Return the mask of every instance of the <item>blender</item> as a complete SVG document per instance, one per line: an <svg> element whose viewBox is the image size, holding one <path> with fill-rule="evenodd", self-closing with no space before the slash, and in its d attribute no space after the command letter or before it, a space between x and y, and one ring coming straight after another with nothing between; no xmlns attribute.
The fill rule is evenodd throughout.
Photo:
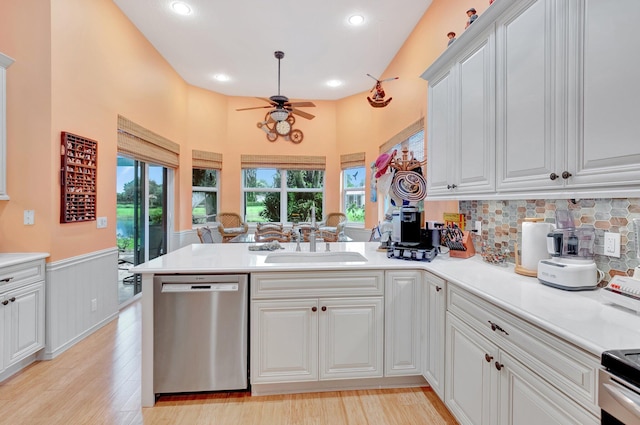
<svg viewBox="0 0 640 425"><path fill-rule="evenodd" d="M576 228L569 210L557 210L556 215L556 229L547 235L547 250L552 259L539 260L537 276L539 281L546 285L566 290L575 291L596 289L598 282L598 273L594 258L595 228Z"/></svg>

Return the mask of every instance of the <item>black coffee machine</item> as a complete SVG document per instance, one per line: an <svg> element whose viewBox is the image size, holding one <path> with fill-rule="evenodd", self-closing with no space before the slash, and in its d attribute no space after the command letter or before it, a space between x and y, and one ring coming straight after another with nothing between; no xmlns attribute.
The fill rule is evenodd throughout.
<svg viewBox="0 0 640 425"><path fill-rule="evenodd" d="M428 222L426 228L422 229L422 214L418 211L416 207L409 206L400 208L400 235L399 240L395 245L399 247L407 248L430 249L440 247L440 242L441 230L444 224L433 222Z"/></svg>

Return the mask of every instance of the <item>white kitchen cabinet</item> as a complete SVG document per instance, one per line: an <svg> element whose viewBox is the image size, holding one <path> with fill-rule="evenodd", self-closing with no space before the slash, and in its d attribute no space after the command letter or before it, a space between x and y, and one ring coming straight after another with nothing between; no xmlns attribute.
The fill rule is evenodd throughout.
<svg viewBox="0 0 640 425"><path fill-rule="evenodd" d="M596 372L599 366L598 359L469 293L448 282L446 337L445 384L445 402L452 412L462 424L577 424L599 424L599 410L596 398Z"/></svg>
<svg viewBox="0 0 640 425"><path fill-rule="evenodd" d="M418 270L408 270L406 271L387 271L385 275L385 376L412 375L420 375L422 370L422 356L421 335L422 331L421 308L421 295L423 287L423 273Z"/></svg>
<svg viewBox="0 0 640 425"><path fill-rule="evenodd" d="M526 367L512 356L499 348L452 314L447 314L447 340L448 356L451 364L447 371L446 397L445 402L461 424L483 424L534 425L542 424L575 425L599 424L598 418L588 413L583 409Z"/></svg>
<svg viewBox="0 0 640 425"><path fill-rule="evenodd" d="M259 273L251 275L252 289L251 312L251 384L321 381L356 378L383 377L384 304L383 300L384 272L328 272L309 274L296 272L272 273ZM340 297L323 296L331 292L339 292Z"/></svg>
<svg viewBox="0 0 640 425"><path fill-rule="evenodd" d="M258 352L257 356L252 356L251 377L252 382L277 382L314 381L318 379L318 302L316 298L311 300L261 301L253 301L251 309L251 336L252 352Z"/></svg>
<svg viewBox="0 0 640 425"><path fill-rule="evenodd" d="M640 65L633 16L634 0L615 0L608 2L593 0L525 0L516 2L496 2L442 54L422 76L429 81L428 121L428 197L457 199L485 199L558 198L594 196L638 197L637 183L640 179L640 150L637 100L640 95L640 87L635 82L635 71ZM491 172L481 172L485 166L494 167Z"/></svg>
<svg viewBox="0 0 640 425"><path fill-rule="evenodd" d="M44 347L44 289L44 260L36 260L17 263L4 267L0 267L0 380L7 378L35 359L34 354Z"/></svg>
<svg viewBox="0 0 640 425"><path fill-rule="evenodd" d="M446 304L445 300L446 290L446 282L442 279L428 272L423 272L423 279L424 287L422 297L423 309L422 307L423 351L423 364L422 368L424 377L439 397L444 400L444 379L445 339L445 326Z"/></svg>
<svg viewBox="0 0 640 425"><path fill-rule="evenodd" d="M427 143L429 160L427 184L429 196L490 192L495 188L495 121L494 116L495 104L494 69L495 65L494 52L494 36L492 31L486 31L480 38L460 54L451 65L435 74L425 73L422 77L429 80Z"/></svg>

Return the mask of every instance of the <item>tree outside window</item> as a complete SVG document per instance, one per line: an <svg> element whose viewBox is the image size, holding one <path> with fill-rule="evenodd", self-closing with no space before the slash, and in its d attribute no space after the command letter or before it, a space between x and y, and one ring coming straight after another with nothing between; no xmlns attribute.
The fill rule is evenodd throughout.
<svg viewBox="0 0 640 425"><path fill-rule="evenodd" d="M324 181L324 170L284 170L264 168L243 169L244 216L246 222L297 222L310 220L311 205L316 205L316 216L319 221L322 216Z"/></svg>
<svg viewBox="0 0 640 425"><path fill-rule="evenodd" d="M360 223L364 224L365 212L365 181L366 171L364 166L350 168L344 169L342 177L343 187L343 211L347 216L349 223Z"/></svg>
<svg viewBox="0 0 640 425"><path fill-rule="evenodd" d="M198 169L194 168L192 171L192 224L206 224L215 222L218 209L218 170L212 169Z"/></svg>

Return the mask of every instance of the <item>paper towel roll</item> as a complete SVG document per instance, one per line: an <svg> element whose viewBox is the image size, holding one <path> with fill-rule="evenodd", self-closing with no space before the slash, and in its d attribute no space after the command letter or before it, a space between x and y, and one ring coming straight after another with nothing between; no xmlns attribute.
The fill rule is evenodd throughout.
<svg viewBox="0 0 640 425"><path fill-rule="evenodd" d="M552 229L552 224L525 219L522 225L521 264L523 268L530 270L537 271L539 260L546 259L550 257L547 250L547 243L546 241L547 235Z"/></svg>

